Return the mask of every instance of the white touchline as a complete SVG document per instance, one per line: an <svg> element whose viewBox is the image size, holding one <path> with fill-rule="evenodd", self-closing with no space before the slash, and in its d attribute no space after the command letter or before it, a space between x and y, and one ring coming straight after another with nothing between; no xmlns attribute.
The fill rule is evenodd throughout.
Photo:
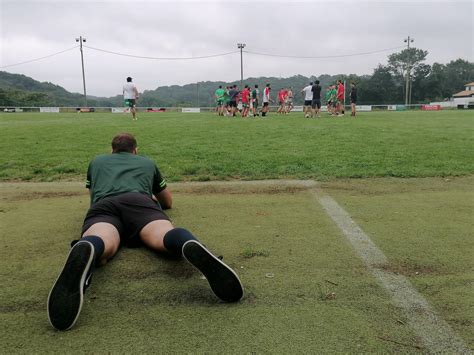
<svg viewBox="0 0 474 355"><path fill-rule="evenodd" d="M433 311L423 296L416 291L407 278L387 270L388 260L384 254L352 219L350 215L331 197L313 190L313 194L329 216L341 230L356 252L376 279L387 291L391 296L396 306L400 307L409 324L420 338L429 352L438 353L471 353L462 340L451 328L448 324Z"/></svg>

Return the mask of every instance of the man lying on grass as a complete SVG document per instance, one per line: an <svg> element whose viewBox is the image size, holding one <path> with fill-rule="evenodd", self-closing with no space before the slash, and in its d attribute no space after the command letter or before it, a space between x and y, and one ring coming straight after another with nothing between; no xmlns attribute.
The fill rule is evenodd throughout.
<svg viewBox="0 0 474 355"><path fill-rule="evenodd" d="M90 284L91 275L95 267L106 264L117 252L122 245L129 246L143 245L157 252L166 252L183 257L205 275L215 296L226 302L237 302L243 297L243 289L239 279L235 272L211 253L186 229L174 227L163 209L169 209L172 205L172 197L163 178L154 162L148 158L137 155L137 142L131 134L122 133L115 136L112 141L112 154L98 156L88 166L86 187L90 190L91 206L86 215L83 225L81 239L73 242L65 265L50 292L47 303L49 321L57 330L66 330L71 328L77 320L82 307L84 291Z"/></svg>

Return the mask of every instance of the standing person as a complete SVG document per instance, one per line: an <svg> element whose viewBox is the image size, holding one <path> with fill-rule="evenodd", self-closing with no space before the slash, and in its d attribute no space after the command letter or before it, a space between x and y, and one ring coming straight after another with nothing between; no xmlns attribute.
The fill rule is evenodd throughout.
<svg viewBox="0 0 474 355"><path fill-rule="evenodd" d="M355 82L351 82L350 100L351 106L351 116L355 117L356 115L357 94L357 88Z"/></svg>
<svg viewBox="0 0 474 355"><path fill-rule="evenodd" d="M131 77L127 77L126 81L128 82L123 86L123 95L126 108L127 107L129 107L132 114L132 120L137 120L136 113L136 100L138 100L139 96L138 90L134 83L132 83L132 79Z"/></svg>
<svg viewBox="0 0 474 355"><path fill-rule="evenodd" d="M167 209L172 207L172 196L158 168L153 161L145 157L137 155L137 144L135 139L130 133L122 133L115 136L112 141L112 154L101 155L92 160L88 167L86 187L90 190L91 205L86 215L82 229L82 238L73 243L65 265L49 294L47 304L48 317L52 326L58 330L66 330L71 328L77 320L82 307L85 289L89 286L94 267L105 265L117 252L121 246L135 246L142 245L156 252L165 252L177 256L182 256L206 277L214 294L224 302L237 302L243 297L243 288L236 273L204 247L191 232L182 228L175 228L161 207Z"/></svg>
<svg viewBox="0 0 474 355"><path fill-rule="evenodd" d="M309 118L310 116L312 100L313 96L312 89L313 82L310 82L308 86L304 87L301 91L301 92L304 96L304 110L305 118Z"/></svg>
<svg viewBox="0 0 474 355"><path fill-rule="evenodd" d="M329 115L330 114L332 113L332 103L331 99L332 87L331 85L327 87L325 95L327 111Z"/></svg>
<svg viewBox="0 0 474 355"><path fill-rule="evenodd" d="M277 113L278 113L282 114L285 106L284 95L284 88L280 88L280 89L278 92L277 97L279 105L278 110L277 108Z"/></svg>
<svg viewBox="0 0 474 355"><path fill-rule="evenodd" d="M289 87L287 91L286 104L286 112L287 114L292 110L294 106L293 101L293 91L292 87Z"/></svg>
<svg viewBox="0 0 474 355"><path fill-rule="evenodd" d="M245 85L244 89L241 93L242 107L242 117L246 118L248 114L250 106L250 90L248 85Z"/></svg>
<svg viewBox="0 0 474 355"><path fill-rule="evenodd" d="M217 88L215 92L216 106L217 106L216 109L219 116L222 116L224 112L224 97L225 91L222 87L222 85L219 85L218 90Z"/></svg>
<svg viewBox="0 0 474 355"><path fill-rule="evenodd" d="M226 116L230 115L230 110L229 103L230 99L229 95L230 87L228 86L227 85L225 91L224 89L224 94L223 99L224 103L223 106L224 106L223 110L223 114Z"/></svg>
<svg viewBox="0 0 474 355"><path fill-rule="evenodd" d="M265 117L267 113L269 110L269 103L272 102L271 97L270 99L271 89L270 84L266 84L266 87L264 88L262 102L263 102L262 113L262 117Z"/></svg>
<svg viewBox="0 0 474 355"><path fill-rule="evenodd" d="M337 114L337 92L336 85L332 85L331 88L331 97L332 107L331 116L336 116Z"/></svg>
<svg viewBox="0 0 474 355"><path fill-rule="evenodd" d="M257 83L251 93L252 110L253 116L254 117L258 116L259 115L258 110L258 103L259 91Z"/></svg>
<svg viewBox="0 0 474 355"><path fill-rule="evenodd" d="M229 102L230 112L231 116L236 116L237 108L237 102L240 91L237 89L237 85L233 85L229 92Z"/></svg>
<svg viewBox="0 0 474 355"><path fill-rule="evenodd" d="M336 96L337 102L337 112L338 116L343 116L344 114L344 106L345 90L344 86L341 80L338 80L337 92Z"/></svg>
<svg viewBox="0 0 474 355"><path fill-rule="evenodd" d="M311 90L313 95L311 107L312 107L312 116L313 118L315 114L316 115L320 118L321 98L321 87L319 84L319 80L316 80L314 85L313 85Z"/></svg>

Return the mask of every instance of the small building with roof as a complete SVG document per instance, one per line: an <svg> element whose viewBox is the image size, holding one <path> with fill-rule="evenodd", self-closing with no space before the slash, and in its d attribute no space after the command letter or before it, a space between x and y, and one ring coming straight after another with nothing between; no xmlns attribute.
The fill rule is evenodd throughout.
<svg viewBox="0 0 474 355"><path fill-rule="evenodd" d="M466 89L455 94L453 94L452 98L448 101L432 103L430 104L438 104L442 107L447 107L470 108L474 106L474 82L471 82L464 85Z"/></svg>

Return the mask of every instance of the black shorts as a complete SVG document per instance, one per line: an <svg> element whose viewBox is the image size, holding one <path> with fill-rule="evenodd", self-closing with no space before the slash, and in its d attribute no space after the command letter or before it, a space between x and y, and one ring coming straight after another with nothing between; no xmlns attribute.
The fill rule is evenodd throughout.
<svg viewBox="0 0 474 355"><path fill-rule="evenodd" d="M229 101L229 107L237 107L237 102L235 101Z"/></svg>
<svg viewBox="0 0 474 355"><path fill-rule="evenodd" d="M263 107L268 107L269 106L269 102L263 102Z"/></svg>
<svg viewBox="0 0 474 355"><path fill-rule="evenodd" d="M319 99L315 99L317 100L312 100L312 101L311 105L314 110L317 107L319 110L321 107L321 100Z"/></svg>
<svg viewBox="0 0 474 355"><path fill-rule="evenodd" d="M312 100L305 100L304 102L304 106L311 106L312 102Z"/></svg>
<svg viewBox="0 0 474 355"><path fill-rule="evenodd" d="M356 104L357 100L357 98L355 98L351 97L350 100L351 104Z"/></svg>
<svg viewBox="0 0 474 355"><path fill-rule="evenodd" d="M161 208L150 196L136 192L130 192L114 196L106 197L93 204L88 211L84 220L82 230L82 234L94 224L102 222L109 223L115 226L120 234L121 244L132 246L139 244L139 232L149 223L156 220L170 220L170 218L165 214Z"/></svg>

